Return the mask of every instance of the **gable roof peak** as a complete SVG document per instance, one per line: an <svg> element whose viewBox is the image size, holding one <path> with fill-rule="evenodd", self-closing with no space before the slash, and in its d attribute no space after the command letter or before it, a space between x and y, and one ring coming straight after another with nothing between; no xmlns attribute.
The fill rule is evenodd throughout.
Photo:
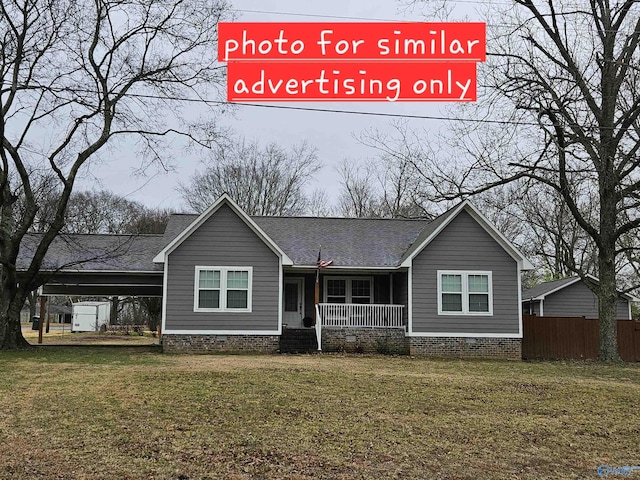
<svg viewBox="0 0 640 480"><path fill-rule="evenodd" d="M469 199L465 199L457 205L451 208L435 219L427 225L414 244L408 249L403 258L402 266L410 266L413 258L417 255L435 238L464 210L518 263L520 270L530 270L534 268L530 261L499 231L491 221L487 219L473 203Z"/></svg>
<svg viewBox="0 0 640 480"><path fill-rule="evenodd" d="M227 193L223 193L214 203L203 212L175 238L156 255L153 260L156 263L164 263L167 256L192 234L207 220L212 216L223 206L228 206L246 225L250 227L267 246L282 259L283 265L292 265L293 263L290 259L280 248L244 211Z"/></svg>

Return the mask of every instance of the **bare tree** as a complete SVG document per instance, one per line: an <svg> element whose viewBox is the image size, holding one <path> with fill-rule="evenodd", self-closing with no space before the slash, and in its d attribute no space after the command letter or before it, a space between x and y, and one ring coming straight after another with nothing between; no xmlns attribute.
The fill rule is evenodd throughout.
<svg viewBox="0 0 640 480"><path fill-rule="evenodd" d="M375 158L371 158L359 162L345 161L338 171L341 177L342 191L339 198L338 211L342 216L394 218L432 218L438 207L424 193L419 171L417 167L425 153L424 146L409 129L406 122L392 122L391 133L373 129L362 132L358 137L359 142L375 150L377 154Z"/></svg>
<svg viewBox="0 0 640 480"><path fill-rule="evenodd" d="M338 170L341 178L342 190L338 199L337 211L340 216L358 218L379 217L379 203L378 194L375 189L373 177L374 175L370 165L359 165L352 162L344 161Z"/></svg>
<svg viewBox="0 0 640 480"><path fill-rule="evenodd" d="M377 150L377 157L370 163L376 185L378 212L377 216L393 218L433 218L434 205L421 189L420 175L416 168L423 156L430 153L409 128L407 123L402 121L393 121L391 133L373 129L361 133L358 140L363 144Z"/></svg>
<svg viewBox="0 0 640 480"><path fill-rule="evenodd" d="M499 5L492 5L487 64L481 67L479 104L466 116L483 121L463 124L455 136L466 144L467 155L452 154L450 158L430 159L421 165L422 181L440 197L449 199L479 192L522 179L533 189L541 185L556 191L573 220L592 240L597 250L597 271L600 281L595 285L577 265L575 270L597 294L599 299L600 335L599 358L604 361L617 361L616 320L616 260L623 252L619 239L637 231L640 221L638 210L640 194L640 122L640 96L638 90L640 79L640 5L632 0L594 0L585 4L567 0L514 0L500 14Z"/></svg>
<svg viewBox="0 0 640 480"><path fill-rule="evenodd" d="M306 205L307 203L305 214L317 217L326 217L331 215L332 211L326 191L321 189L314 189L311 194L307 199Z"/></svg>
<svg viewBox="0 0 640 480"><path fill-rule="evenodd" d="M68 203L63 231L69 233L88 233L92 234L103 233L124 233L128 224L142 209L142 205L130 201L111 192L103 190L96 192L86 191L73 193Z"/></svg>
<svg viewBox="0 0 640 480"><path fill-rule="evenodd" d="M304 191L305 186L322 166L317 157L316 149L304 142L287 149L273 143L261 148L256 140L248 142L242 139L217 146L205 164L205 169L193 175L189 183L181 184L178 190L188 206L197 212L202 212L225 192L246 212L251 215L294 215L304 213L307 207L307 197Z"/></svg>
<svg viewBox="0 0 640 480"><path fill-rule="evenodd" d="M138 234L163 233L171 211L156 209L151 209L138 202L129 200L112 192L103 190L99 191L88 191L74 192L69 201L65 217L65 223L63 229L64 233L83 233L94 234L101 233L124 234Z"/></svg>
<svg viewBox="0 0 640 480"><path fill-rule="evenodd" d="M165 161L159 151L163 138L170 134L180 134L194 140L200 133L179 117L184 97L202 98L211 88L220 86L224 79L223 69L215 62L218 21L228 8L223 0L19 0L0 3L0 136L2 140L0 151L0 349L14 349L28 346L20 331L19 313L28 293L37 287L37 275L50 244L63 228L67 204L83 167L114 139L135 136L146 161ZM33 179L48 174L55 178L60 195L50 207L54 213L51 221L43 231L27 270L18 274L15 262L25 235L33 226L39 211L46 207L40 201ZM17 216L13 208L21 195L24 207Z"/></svg>

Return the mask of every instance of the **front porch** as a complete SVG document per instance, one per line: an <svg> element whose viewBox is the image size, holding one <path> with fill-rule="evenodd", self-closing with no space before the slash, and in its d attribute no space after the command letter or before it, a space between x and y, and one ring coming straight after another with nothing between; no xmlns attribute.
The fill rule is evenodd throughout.
<svg viewBox="0 0 640 480"><path fill-rule="evenodd" d="M316 321L315 326L318 351L333 351L357 353L402 354L409 352L405 336L406 329L403 320L404 305L368 304L338 304L322 303L316 305Z"/></svg>
<svg viewBox="0 0 640 480"><path fill-rule="evenodd" d="M321 272L318 284L318 296L320 301L316 304L316 272L285 272L283 295L283 326L285 330L308 329L314 328L318 351L356 351L377 352L386 351L389 338L393 337L391 351L404 350L407 319L407 273L395 271L391 272L332 272L328 269Z"/></svg>
<svg viewBox="0 0 640 480"><path fill-rule="evenodd" d="M311 328L285 328L280 338L280 353L312 353L318 351L356 353L398 354L407 354L409 350L408 337L405 336L406 328L402 321L404 305L368 304L337 304L321 303L316 306L317 313L315 325Z"/></svg>
<svg viewBox="0 0 640 480"><path fill-rule="evenodd" d="M316 272L285 271L282 305L283 311L283 328L304 328L313 325L313 321L319 314L323 326L330 327L356 328L361 327L387 327L392 328L407 327L407 272L400 271L386 272L361 272L355 271L347 273L334 272L327 268L321 272L318 284L319 301L316 301Z"/></svg>

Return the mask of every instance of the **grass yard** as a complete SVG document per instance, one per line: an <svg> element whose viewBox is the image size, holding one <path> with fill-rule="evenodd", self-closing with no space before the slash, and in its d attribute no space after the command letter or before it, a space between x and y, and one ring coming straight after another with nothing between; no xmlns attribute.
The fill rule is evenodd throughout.
<svg viewBox="0 0 640 480"><path fill-rule="evenodd" d="M158 342L158 338L153 336L148 330L143 336L133 333L128 335L116 332L81 332L71 333L69 324L52 324L49 334L43 331L43 345L151 345ZM38 331L31 328L31 323L23 325L22 330L23 336L31 345L38 345Z"/></svg>
<svg viewBox="0 0 640 480"><path fill-rule="evenodd" d="M602 463L614 467L640 465L640 366L608 366L580 363L531 363L321 355L315 356L176 356L121 349L47 348L32 352L0 352L0 479L479 479L599 478L596 468ZM628 476L612 475L608 478L640 478L640 470Z"/></svg>

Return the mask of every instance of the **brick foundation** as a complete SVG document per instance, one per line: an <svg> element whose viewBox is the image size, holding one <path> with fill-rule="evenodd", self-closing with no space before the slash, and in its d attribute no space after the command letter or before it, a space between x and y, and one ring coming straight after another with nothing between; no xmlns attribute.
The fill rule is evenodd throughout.
<svg viewBox="0 0 640 480"><path fill-rule="evenodd" d="M521 338L492 338L406 337L404 328L336 328L324 327L322 331L322 351L327 352L389 354L439 357L486 358L521 360ZM166 335L162 337L163 351L170 353L276 353L280 348L281 336L271 335Z"/></svg>
<svg viewBox="0 0 640 480"><path fill-rule="evenodd" d="M417 356L458 357L471 358L469 357L521 360L522 356L522 343L520 338L494 338L486 337L470 338L424 337L409 337L409 347L411 355Z"/></svg>
<svg viewBox="0 0 640 480"><path fill-rule="evenodd" d="M405 355L409 353L409 347L404 328L369 328L365 327L357 328L341 328L323 327L322 332L322 351L329 352L366 353L389 354L394 354Z"/></svg>
<svg viewBox="0 0 640 480"><path fill-rule="evenodd" d="M279 344L279 335L273 335L168 335L164 334L162 338L163 351L170 353L272 353L278 352Z"/></svg>

